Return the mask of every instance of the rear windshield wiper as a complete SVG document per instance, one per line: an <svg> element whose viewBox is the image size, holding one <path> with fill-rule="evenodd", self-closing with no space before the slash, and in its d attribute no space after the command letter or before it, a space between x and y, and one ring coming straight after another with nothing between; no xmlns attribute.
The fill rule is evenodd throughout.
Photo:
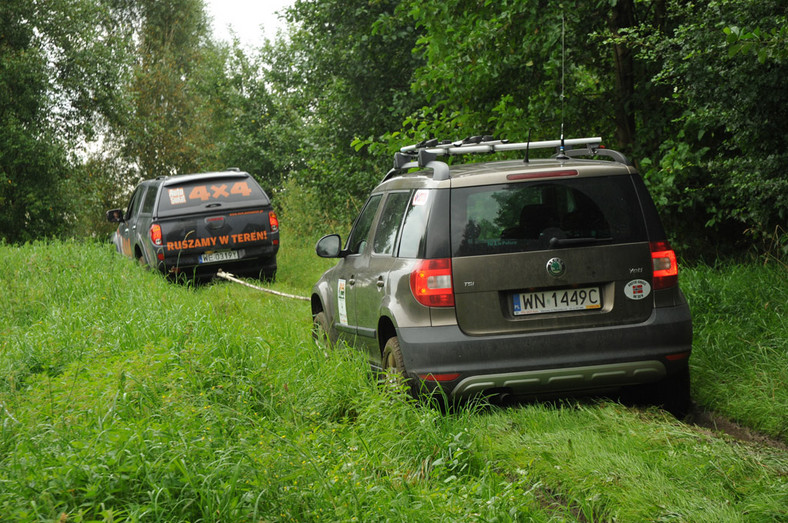
<svg viewBox="0 0 788 523"><path fill-rule="evenodd" d="M578 238L565 238L561 239L554 237L550 239L548 244L550 248L573 247L587 245L594 245L604 243L612 243L613 239L609 237L605 238L586 237Z"/></svg>

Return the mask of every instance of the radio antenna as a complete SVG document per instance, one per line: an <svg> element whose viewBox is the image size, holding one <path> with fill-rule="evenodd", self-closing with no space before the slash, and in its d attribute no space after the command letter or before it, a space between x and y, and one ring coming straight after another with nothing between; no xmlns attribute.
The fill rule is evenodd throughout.
<svg viewBox="0 0 788 523"><path fill-rule="evenodd" d="M561 143L558 157L563 159L565 156L564 129L564 110L565 88L565 14L563 10L563 5L561 5L562 11L562 33L561 37L562 47L561 74L561 93L560 97L561 103L561 118L560 139Z"/></svg>

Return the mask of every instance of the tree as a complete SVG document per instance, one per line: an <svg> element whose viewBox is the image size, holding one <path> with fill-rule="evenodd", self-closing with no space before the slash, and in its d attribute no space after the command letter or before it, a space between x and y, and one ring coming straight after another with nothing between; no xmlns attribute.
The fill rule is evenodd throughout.
<svg viewBox="0 0 788 523"><path fill-rule="evenodd" d="M138 167L141 178L204 170L207 166L216 164L215 137L212 133L213 112L218 110L205 90L204 78L213 78L213 72L223 73L222 60L217 58L218 50L210 41L202 0L139 0L138 58L129 90L132 110L128 118L116 127L115 132L123 140L127 157Z"/></svg>
<svg viewBox="0 0 788 523"><path fill-rule="evenodd" d="M271 134L267 139L281 143L284 139L298 144L298 154L294 157L294 165L285 181L290 187L299 186L313 197L318 197L327 214L349 221L356 214L360 201L390 162L388 154L383 157L368 149L357 151L350 146L356 138L374 140L400 125L404 118L424 101L410 92L411 73L420 62L410 54L417 36L411 21L395 15L399 0L382 0L371 2L364 0L298 0L285 12L291 28L288 40L280 40L265 51L263 59L271 64L264 77L275 102L274 130L278 125L275 121L290 121L296 113L299 119L290 132Z"/></svg>
<svg viewBox="0 0 788 523"><path fill-rule="evenodd" d="M90 139L101 121L112 117L116 104L119 80L122 76L128 34L120 23L123 8L110 1L90 0L31 2L21 0L8 0L0 4L0 209L0 240L15 242L63 233L75 211L74 202L64 197L66 185L78 161L73 153L86 139Z"/></svg>
<svg viewBox="0 0 788 523"><path fill-rule="evenodd" d="M754 243L764 250L782 241L783 255L788 251L783 230L788 219L788 180L785 176L788 159L783 143L784 122L788 121L788 90L780 88L788 72L788 62L778 43L785 26L788 10L783 2L771 0L718 0L695 3L690 7L676 0L669 3L670 32L654 27L642 28L643 39L629 41L631 46L638 46L640 59L658 64L658 73L648 80L665 93L662 99L662 113L671 117L663 122L662 141L652 144L649 152L644 146L644 171L671 230L678 231L684 244L694 246L684 252L735 252ZM759 35L773 35L759 46L744 33L740 41L729 28L735 26L760 27Z"/></svg>

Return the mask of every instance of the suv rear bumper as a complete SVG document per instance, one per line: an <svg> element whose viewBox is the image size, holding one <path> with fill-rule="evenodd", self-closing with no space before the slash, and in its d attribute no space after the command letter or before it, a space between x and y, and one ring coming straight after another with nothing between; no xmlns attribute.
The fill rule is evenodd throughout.
<svg viewBox="0 0 788 523"><path fill-rule="evenodd" d="M687 369L692 340L692 328L689 307L684 304L675 307L655 308L647 322L628 325L499 336L467 336L457 326L398 328L399 341L408 374L429 390L439 386L436 382L418 377L459 373L458 379L439 383L445 394L455 397L463 397L486 391L504 391L515 394L533 394L609 388L635 384L654 382Z"/></svg>

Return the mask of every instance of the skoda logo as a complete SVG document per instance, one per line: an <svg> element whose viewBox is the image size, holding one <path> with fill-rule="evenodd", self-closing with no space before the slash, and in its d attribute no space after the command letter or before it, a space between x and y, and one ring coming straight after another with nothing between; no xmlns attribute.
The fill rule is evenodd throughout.
<svg viewBox="0 0 788 523"><path fill-rule="evenodd" d="M554 277L561 277L565 272L566 267L564 261L556 257L549 260L546 265L546 269L549 274Z"/></svg>

